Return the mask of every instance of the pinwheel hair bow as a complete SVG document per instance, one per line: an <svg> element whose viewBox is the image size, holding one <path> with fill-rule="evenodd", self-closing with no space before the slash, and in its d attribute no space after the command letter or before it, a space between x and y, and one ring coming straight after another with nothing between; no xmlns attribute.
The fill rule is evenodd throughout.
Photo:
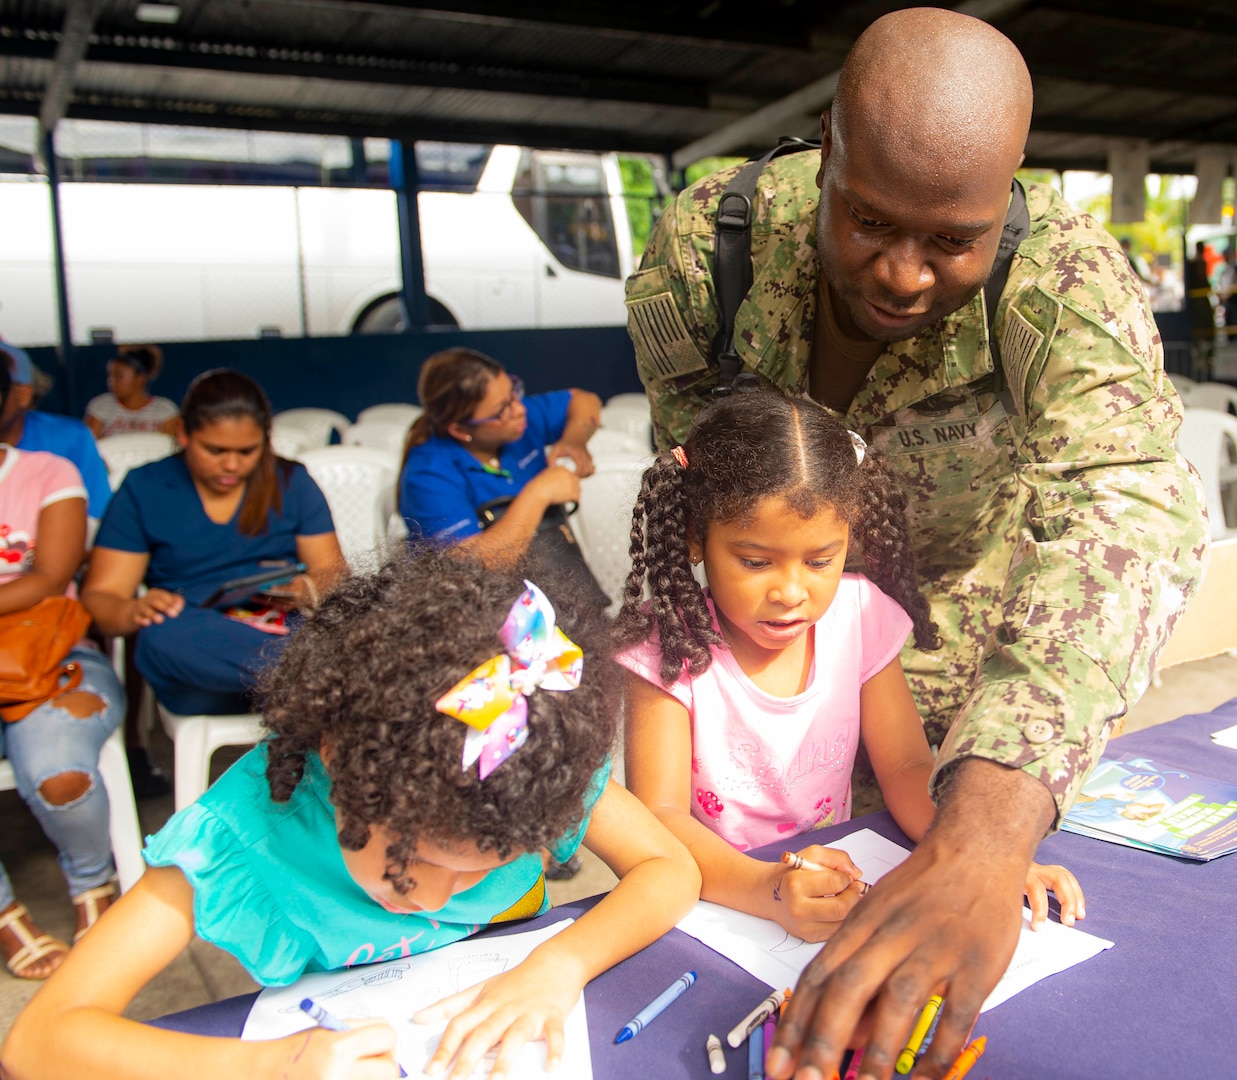
<svg viewBox="0 0 1237 1080"><path fill-rule="evenodd" d="M550 602L536 585L525 579L526 588L510 610L498 634L505 650L482 663L435 703L436 710L461 720L471 728L465 740L461 767L466 770L479 759L479 778L483 780L527 740L527 697L536 690L571 691L580 685L583 661L581 649L555 625L555 612Z"/></svg>

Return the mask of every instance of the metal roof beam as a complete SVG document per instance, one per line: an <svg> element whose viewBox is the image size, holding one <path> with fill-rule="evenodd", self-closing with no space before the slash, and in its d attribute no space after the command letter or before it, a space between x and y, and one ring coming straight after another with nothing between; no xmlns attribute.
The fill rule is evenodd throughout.
<svg viewBox="0 0 1237 1080"><path fill-rule="evenodd" d="M801 125L804 117L821 113L833 98L840 73L839 69L809 83L788 95L674 151L672 155L672 164L675 169L681 169L702 158L733 153L736 149L754 144L770 146L787 125ZM990 22L1008 16L1025 5L1029 0L964 0L955 10Z"/></svg>
<svg viewBox="0 0 1237 1080"><path fill-rule="evenodd" d="M707 108L710 102L707 88L695 82L629 77L582 71L536 69L452 60L287 47L231 41L183 40L166 35L108 34L94 34L84 58L89 63L250 74L280 78L314 78L365 84L457 89L579 99ZM0 54L47 60L60 52L50 41L8 35L0 37Z"/></svg>
<svg viewBox="0 0 1237 1080"><path fill-rule="evenodd" d="M63 117L72 92L75 72L84 55L102 0L69 0L61 36L55 50L53 73L45 89L39 115L40 128L44 133L53 131L59 119Z"/></svg>
<svg viewBox="0 0 1237 1080"><path fill-rule="evenodd" d="M516 3L507 0L463 0L412 6L400 0L267 0L272 3L362 13L400 14L523 27L544 26L593 30L634 39L774 47L798 50L809 50L820 15L810 0L794 0L766 18L746 0L724 0L688 5L692 14L683 15L685 5L655 0L630 0L621 4L605 0L562 0L558 2Z"/></svg>

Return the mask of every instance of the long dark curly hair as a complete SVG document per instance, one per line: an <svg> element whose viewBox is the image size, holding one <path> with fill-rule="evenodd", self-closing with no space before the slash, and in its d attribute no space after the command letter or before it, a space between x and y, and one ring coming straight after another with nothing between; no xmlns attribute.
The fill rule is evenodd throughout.
<svg viewBox="0 0 1237 1080"><path fill-rule="evenodd" d="M711 663L709 647L720 643L701 588L690 571L689 538L705 541L710 523L742 521L762 499L777 496L806 520L828 506L849 524L852 551L858 546L866 575L910 614L918 647L929 650L940 646L927 601L918 591L903 490L878 453L868 446L860 466L850 432L824 409L808 400L789 398L773 391L746 391L715 400L697 415L685 444L686 467L670 452L662 452L645 472L633 513L630 550L632 563L613 630L618 648L646 641L655 629L661 642L661 677L667 686L681 676L685 663L690 674L699 676ZM646 582L651 600L644 604Z"/></svg>
<svg viewBox="0 0 1237 1080"><path fill-rule="evenodd" d="M401 893L414 884L408 870L420 837L447 847L466 841L504 857L550 844L579 824L589 782L610 751L616 733L619 672L609 654L604 615L557 582L548 568L529 562L516 569L486 567L463 551L419 548L367 575L350 577L331 592L289 641L279 660L263 679L264 722L269 731L267 779L274 802L286 802L304 774L306 755L322 751L340 821L339 843L357 851L369 841L371 827L382 827L395 839L387 849L387 877ZM581 685L568 693L537 689L528 699L528 737L525 744L481 782L476 767L460 768L466 724L435 710L435 701L476 667L502 650L498 632L512 605L524 590L523 576L537 583L555 607L558 625L585 652Z"/></svg>

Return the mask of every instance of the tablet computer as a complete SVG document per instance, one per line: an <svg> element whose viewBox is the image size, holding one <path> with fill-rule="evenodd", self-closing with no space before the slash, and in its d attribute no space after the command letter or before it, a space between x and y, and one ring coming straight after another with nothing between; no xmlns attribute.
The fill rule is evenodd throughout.
<svg viewBox="0 0 1237 1080"><path fill-rule="evenodd" d="M255 573L226 582L219 586L201 603L200 607L229 607L243 603L262 590L263 586L287 583L298 574L306 571L304 563L288 563L275 566L266 567Z"/></svg>

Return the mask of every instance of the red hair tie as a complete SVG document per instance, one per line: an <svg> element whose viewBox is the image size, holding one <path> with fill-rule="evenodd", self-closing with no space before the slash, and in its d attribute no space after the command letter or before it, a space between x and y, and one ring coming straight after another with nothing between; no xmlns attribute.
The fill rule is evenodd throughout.
<svg viewBox="0 0 1237 1080"><path fill-rule="evenodd" d="M686 453L682 446L675 446L671 452L677 463L685 470L688 466L688 461Z"/></svg>

